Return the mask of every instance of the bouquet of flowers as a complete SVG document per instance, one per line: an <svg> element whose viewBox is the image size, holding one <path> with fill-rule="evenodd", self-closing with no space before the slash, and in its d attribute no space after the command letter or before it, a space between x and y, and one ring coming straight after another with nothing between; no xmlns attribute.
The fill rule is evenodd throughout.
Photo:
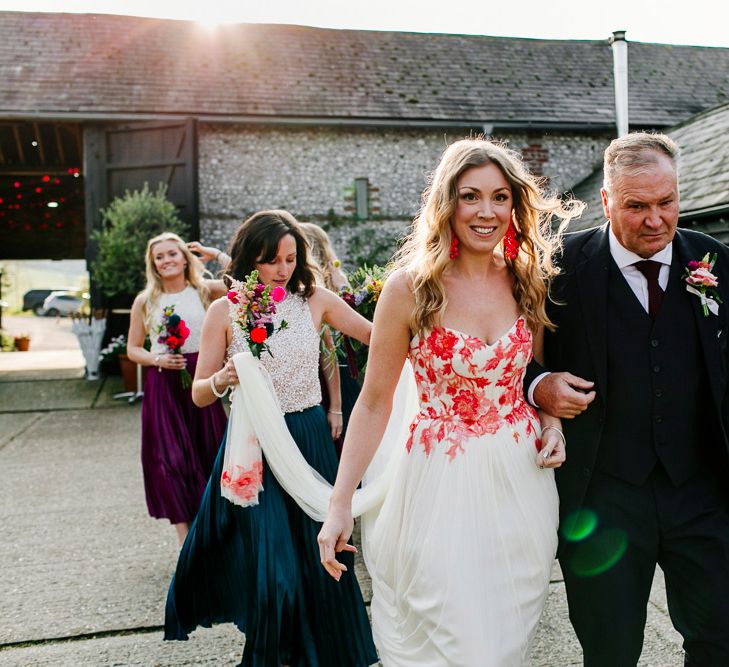
<svg viewBox="0 0 729 667"><path fill-rule="evenodd" d="M722 301L716 288L718 285L718 278L712 273L717 257L715 252L712 258L708 252L700 261L690 261L685 271L684 278L687 284L686 290L700 298L704 316L707 318L710 312L716 316L718 313L718 306Z"/></svg>
<svg viewBox="0 0 729 667"><path fill-rule="evenodd" d="M372 322L376 305L383 287L386 274L386 268L376 265L370 266L364 265L348 276L350 284L350 288L339 291L341 298L351 307ZM360 374L364 375L367 362L367 348L357 341L353 341L347 336L342 336L339 342L346 356L352 377L358 378Z"/></svg>
<svg viewBox="0 0 729 667"><path fill-rule="evenodd" d="M174 313L174 305L164 307L162 321L157 330L159 335L157 341L161 344L165 345L171 354L182 354L181 350L186 340L190 336L190 331L185 322L180 316ZM192 383L192 378L188 370L184 367L181 371L181 379L182 387L186 389L191 387Z"/></svg>
<svg viewBox="0 0 729 667"><path fill-rule="evenodd" d="M276 304L282 301L286 296L286 290L280 286L272 288L259 283L258 276L258 271L254 270L242 281L232 280L231 289L227 294L231 319L242 331L254 356L259 358L263 352L272 353L266 341L275 331L287 328L286 320L282 320L278 328L274 327L273 316L276 312Z"/></svg>

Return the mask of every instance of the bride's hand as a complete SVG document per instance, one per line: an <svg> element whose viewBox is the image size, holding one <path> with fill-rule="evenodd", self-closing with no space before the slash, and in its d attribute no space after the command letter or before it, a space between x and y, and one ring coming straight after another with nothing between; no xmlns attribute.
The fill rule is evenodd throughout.
<svg viewBox="0 0 729 667"><path fill-rule="evenodd" d="M566 450L564 434L560 428L556 426L545 426L542 431L541 440L541 448L536 457L537 466L543 468L557 468L561 466L566 459Z"/></svg>
<svg viewBox="0 0 729 667"><path fill-rule="evenodd" d="M330 507L329 511L317 539L319 546L321 564L330 576L339 581L343 572L347 571L347 567L336 559L336 553L344 551L356 553L357 549L353 545L346 543L352 533L354 523L350 509L346 508L342 509Z"/></svg>

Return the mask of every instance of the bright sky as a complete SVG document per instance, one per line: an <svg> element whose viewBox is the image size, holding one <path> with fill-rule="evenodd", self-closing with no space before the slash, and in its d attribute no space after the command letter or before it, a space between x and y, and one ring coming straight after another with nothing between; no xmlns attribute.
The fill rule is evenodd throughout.
<svg viewBox="0 0 729 667"><path fill-rule="evenodd" d="M729 5L721 0L505 0L498 2L486 0L197 0L5 0L0 0L0 10L106 13L224 22L288 23L340 28L459 33L564 39L605 39L616 29L626 30L628 40L663 43L729 47Z"/></svg>

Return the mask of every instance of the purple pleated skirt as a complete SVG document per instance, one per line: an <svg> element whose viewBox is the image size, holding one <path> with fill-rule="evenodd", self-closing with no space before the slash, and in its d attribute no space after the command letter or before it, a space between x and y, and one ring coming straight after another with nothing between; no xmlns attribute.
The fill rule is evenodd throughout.
<svg viewBox="0 0 729 667"><path fill-rule="evenodd" d="M156 518L167 518L172 523L193 522L219 447L226 429L227 418L220 400L205 408L198 408L193 403L190 389L182 389L180 371L150 368L146 375L141 415L142 423L142 440L141 453L146 499L150 515ZM194 376L198 353L185 354L188 372Z"/></svg>

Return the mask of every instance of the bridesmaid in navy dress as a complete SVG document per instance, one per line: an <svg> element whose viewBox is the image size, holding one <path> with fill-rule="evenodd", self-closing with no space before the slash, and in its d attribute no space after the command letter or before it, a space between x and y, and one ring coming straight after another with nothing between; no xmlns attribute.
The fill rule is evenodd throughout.
<svg viewBox="0 0 729 667"><path fill-rule="evenodd" d="M146 500L151 517L168 519L175 527L181 545L197 510L228 419L219 400L205 408L197 408L193 403L190 389L182 388L181 373L183 368L194 374L203 319L208 303L226 290L222 281L205 280L202 276L203 264L190 250L194 249L204 259L228 260L227 255L194 242L187 246L177 234L164 233L149 240L145 254L147 285L136 298L132 307L127 348L129 358L138 364L156 367L156 372L147 372L142 403L142 439L141 454ZM164 309L170 306L185 322L191 333L181 349L182 354L171 354L158 340L157 327L161 324ZM151 347L149 351L144 348L145 336L150 337Z"/></svg>
<svg viewBox="0 0 729 667"><path fill-rule="evenodd" d="M248 667L363 667L378 662L367 614L354 571L352 554L347 554L349 570L338 583L329 578L319 564L316 539L320 524L308 518L280 486L264 459L263 486L257 506L239 507L221 497L220 486L224 450L222 446L197 515L182 549L167 599L165 639L185 639L198 625L209 626L214 622L233 621L247 636L241 665ZM286 211L264 211L253 215L241 225L233 241L228 276L241 281L256 268L262 284L285 287L288 295L277 307L274 325L286 320L288 328L277 330L267 341L273 355L263 354L260 360L269 373L291 435L309 464L331 483L336 478L337 461L325 412L321 405L319 377L319 329L325 322L367 344L372 326L331 291L317 286L307 259L306 243L295 219ZM231 326L227 299L221 299L212 304L205 319L193 394L196 404L206 406L239 381L231 357L248 346L239 328Z"/></svg>

